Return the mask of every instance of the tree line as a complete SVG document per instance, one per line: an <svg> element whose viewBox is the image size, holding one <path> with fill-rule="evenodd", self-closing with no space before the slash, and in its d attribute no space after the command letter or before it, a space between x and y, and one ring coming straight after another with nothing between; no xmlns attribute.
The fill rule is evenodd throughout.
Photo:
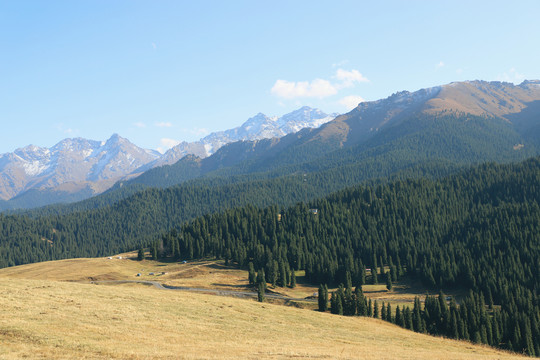
<svg viewBox="0 0 540 360"><path fill-rule="evenodd" d="M245 268L251 261L256 269L264 269L265 273L275 273L276 266L305 271L307 280L315 284L323 283L335 286L349 283L357 288L365 283L367 268L376 269L383 266L392 270L386 278L370 280L385 282L405 275L419 278L430 289L470 289L476 305L466 305L456 320L459 329L459 319L471 327L458 333L458 337L484 341L495 346L540 355L540 313L538 293L540 282L540 249L539 245L540 223L540 159L535 158L518 164L505 165L487 164L462 173L438 180L421 179L396 181L371 187L359 186L340 191L324 198L283 209L273 206L262 208L249 205L198 218L163 235L153 243L159 250L159 256L186 259L216 257L235 262ZM435 327L428 310L425 328L448 334L448 324ZM487 299L501 310L484 315L480 303ZM495 325L484 318L497 319L497 336L490 336Z"/></svg>

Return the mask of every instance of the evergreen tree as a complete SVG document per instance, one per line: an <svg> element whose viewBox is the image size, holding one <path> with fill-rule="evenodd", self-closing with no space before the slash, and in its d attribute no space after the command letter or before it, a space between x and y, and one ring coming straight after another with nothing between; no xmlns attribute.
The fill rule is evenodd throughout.
<svg viewBox="0 0 540 360"><path fill-rule="evenodd" d="M420 301L419 297L415 297L413 311L413 328L415 332L424 332L425 330L423 319L421 312L421 308Z"/></svg>
<svg viewBox="0 0 540 360"><path fill-rule="evenodd" d="M263 268L261 268L257 274L257 286L260 286L258 285L263 284L264 289L266 289L266 284L265 273Z"/></svg>
<svg viewBox="0 0 540 360"><path fill-rule="evenodd" d="M145 259L144 250L142 247L140 249L139 247L137 259L139 261L141 261Z"/></svg>
<svg viewBox="0 0 540 360"><path fill-rule="evenodd" d="M250 261L248 265L248 280L250 285L255 285L256 281L256 275L254 267L253 262Z"/></svg>
<svg viewBox="0 0 540 360"><path fill-rule="evenodd" d="M290 277L291 280L290 285L291 288L295 288L296 286L296 277L295 270L291 270Z"/></svg>
<svg viewBox="0 0 540 360"><path fill-rule="evenodd" d="M323 289L324 290L323 294L323 298L324 300L322 306L323 304L323 311L325 311L325 313L328 309L328 288L326 284L324 284Z"/></svg>
<svg viewBox="0 0 540 360"><path fill-rule="evenodd" d="M392 289L392 284L391 273L389 272L387 273L386 274L386 287L388 291L391 291Z"/></svg>
<svg viewBox="0 0 540 360"><path fill-rule="evenodd" d="M259 302L263 302L265 299L265 288L264 283L260 282L259 282L257 287L258 293L258 300Z"/></svg>
<svg viewBox="0 0 540 360"><path fill-rule="evenodd" d="M351 275L349 271L346 272L346 277L345 288L348 289L352 289L352 280Z"/></svg>
<svg viewBox="0 0 540 360"><path fill-rule="evenodd" d="M394 322L392 315L392 311L390 303L388 303L386 307L386 318L385 320L389 322Z"/></svg>
<svg viewBox="0 0 540 360"><path fill-rule="evenodd" d="M280 261L279 266L279 277L278 275L277 285L281 287L285 287L287 285L286 280L287 275L286 274L286 270L285 265L283 261Z"/></svg>
<svg viewBox="0 0 540 360"><path fill-rule="evenodd" d="M318 294L318 307L319 311L324 312L326 311L327 307L328 300L325 293L324 285L322 284L319 285Z"/></svg>
<svg viewBox="0 0 540 360"><path fill-rule="evenodd" d="M401 314L401 310L400 310L399 306L396 306L395 320L395 324L401 327L405 327L405 323L403 318Z"/></svg>
<svg viewBox="0 0 540 360"><path fill-rule="evenodd" d="M413 317L412 313L409 307L404 307L403 315L405 324L405 328L409 329L410 330L414 330Z"/></svg>
<svg viewBox="0 0 540 360"><path fill-rule="evenodd" d="M158 247L157 242L154 242L151 248L151 255L153 260L157 260L158 258Z"/></svg>

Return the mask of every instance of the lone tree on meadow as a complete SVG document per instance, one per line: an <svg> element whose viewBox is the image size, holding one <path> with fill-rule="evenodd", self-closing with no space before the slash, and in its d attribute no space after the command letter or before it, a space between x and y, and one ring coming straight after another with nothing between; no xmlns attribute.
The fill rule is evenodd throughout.
<svg viewBox="0 0 540 360"><path fill-rule="evenodd" d="M255 274L254 266L252 262L249 262L248 266L249 270L248 276L249 284L251 285L255 285L256 279L256 272Z"/></svg>
<svg viewBox="0 0 540 360"><path fill-rule="evenodd" d="M258 285L257 289L258 291L258 300L259 302L263 302L265 298L265 287L263 283L261 281Z"/></svg>

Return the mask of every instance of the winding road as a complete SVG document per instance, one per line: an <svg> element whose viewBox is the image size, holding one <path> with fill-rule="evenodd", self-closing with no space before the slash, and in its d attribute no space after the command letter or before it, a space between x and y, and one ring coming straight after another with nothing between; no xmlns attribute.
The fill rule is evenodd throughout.
<svg viewBox="0 0 540 360"><path fill-rule="evenodd" d="M249 298L257 298L258 294L255 292L247 292L228 290L211 289L175 286L164 285L156 281L136 280L100 280L98 281L91 281L92 284L117 284L136 283L150 285L162 290L183 291L204 293L222 296ZM265 298L289 301L299 301L315 303L318 299L302 298L293 298L278 294L270 293L266 293Z"/></svg>

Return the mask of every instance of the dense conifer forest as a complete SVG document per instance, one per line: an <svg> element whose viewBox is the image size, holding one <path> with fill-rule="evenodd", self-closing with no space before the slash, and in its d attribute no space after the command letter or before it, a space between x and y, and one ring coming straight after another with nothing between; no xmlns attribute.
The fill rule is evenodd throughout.
<svg viewBox="0 0 540 360"><path fill-rule="evenodd" d="M405 320L397 322L418 331L471 340L530 354L540 354L540 310L538 292L540 281L540 158L534 158L519 164L509 165L489 164L439 180L402 180L370 187L354 187L333 194L325 198L281 210L276 206L261 208L248 206L198 218L164 235L152 244L156 256L195 259L206 257L224 258L246 268L251 261L257 271L263 270L269 282L286 283L280 276L280 269L304 270L309 282L332 285L345 284L345 288L332 296L341 299L333 308L336 313L351 314L365 314L349 304L361 301L360 294L353 300L352 289L366 282L366 267L374 269L384 266L378 274L387 278L376 280L376 270L369 280L390 283L405 275L420 278L429 289L470 289L470 295L459 306L428 298L423 309L417 304L410 315L403 309ZM387 308L382 310L386 319L392 319ZM378 307L373 305L372 316L379 315ZM412 327L407 319L412 316Z"/></svg>
<svg viewBox="0 0 540 360"><path fill-rule="evenodd" d="M178 259L221 258L253 270L278 286L292 283L291 270L305 270L307 280L315 284L342 285L332 297L331 310L339 314L379 316L414 330L485 343L533 355L540 355L540 312L538 292L540 281L540 158L533 158L518 164L486 164L442 178L421 178L409 179L405 176L389 181L348 188L317 200L308 200L331 189L331 176L347 178L347 173L305 179L303 174L268 180L258 180L215 187L197 186L182 186L165 189L147 189L111 205L65 214L27 217L0 214L0 266L72 257L102 256L150 245L154 256ZM442 299L427 299L423 308L391 310L363 302L361 291L352 289L368 281L386 283L389 287L403 275L417 278L434 291L458 288L470 290L470 295L458 304L443 305ZM382 270L367 273L366 268Z"/></svg>

